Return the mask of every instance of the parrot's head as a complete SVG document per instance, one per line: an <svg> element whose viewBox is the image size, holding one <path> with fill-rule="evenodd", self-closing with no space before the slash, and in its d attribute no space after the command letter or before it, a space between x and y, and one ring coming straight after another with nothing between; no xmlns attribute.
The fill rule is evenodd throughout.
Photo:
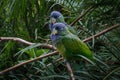
<svg viewBox="0 0 120 80"><path fill-rule="evenodd" d="M62 14L58 11L52 11L50 15L49 28L52 33L53 27L54 29L53 24L60 22L66 24L64 20L64 18Z"/></svg>
<svg viewBox="0 0 120 80"><path fill-rule="evenodd" d="M56 23L53 25L53 29L52 34L55 35L59 34L65 30L66 26L64 23L62 23L58 22L60 23Z"/></svg>
<svg viewBox="0 0 120 80"><path fill-rule="evenodd" d="M62 14L58 11L52 11L50 15L50 23L55 24L53 23L60 22L64 22L64 18Z"/></svg>

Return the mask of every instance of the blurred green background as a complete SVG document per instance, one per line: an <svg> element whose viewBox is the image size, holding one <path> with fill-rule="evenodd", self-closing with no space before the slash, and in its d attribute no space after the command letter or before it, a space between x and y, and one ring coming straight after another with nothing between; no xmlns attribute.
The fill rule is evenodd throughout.
<svg viewBox="0 0 120 80"><path fill-rule="evenodd" d="M73 27L77 31L79 38L83 40L84 39L97 33L113 25L120 23L120 0L0 0L0 36L3 37L18 37L31 42L40 43L45 43L52 44L51 41L48 41L50 33L48 26L49 18L50 13L54 10L60 11L63 15L65 17L65 21L69 24L70 24L80 15L84 13L86 9L90 8L89 7L94 5L94 7L84 16L80 20L75 23ZM97 65L101 66L101 70L97 68L91 64L86 63L88 64L83 63L79 64L75 64L74 61L71 64L76 80L120 80L120 28L117 28L107 33L102 35L96 39L94 39L91 41L87 42L87 44L91 49L94 53L94 55L110 67L107 67L103 65ZM56 55L54 56L45 58L41 60L30 63L9 72L2 76L0 76L0 80L70 80L68 72L65 66L64 61L62 61L55 63L55 59L56 60L61 57L59 56L61 55ZM0 41L0 71L4 70L17 64L37 57L43 54L47 54L48 52L52 52L52 50L46 49L41 49L39 48L35 45L28 46L25 44L17 42L12 41L8 41L4 42ZM48 67L46 65L50 63L52 63L52 65Z"/></svg>

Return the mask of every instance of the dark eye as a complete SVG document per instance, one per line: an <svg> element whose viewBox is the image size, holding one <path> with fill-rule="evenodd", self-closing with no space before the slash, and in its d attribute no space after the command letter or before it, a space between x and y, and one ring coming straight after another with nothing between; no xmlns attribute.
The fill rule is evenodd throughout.
<svg viewBox="0 0 120 80"><path fill-rule="evenodd" d="M60 28L58 27L54 28L57 30L60 30Z"/></svg>
<svg viewBox="0 0 120 80"><path fill-rule="evenodd" d="M65 28L63 27L56 27L55 29L59 31L63 30Z"/></svg>

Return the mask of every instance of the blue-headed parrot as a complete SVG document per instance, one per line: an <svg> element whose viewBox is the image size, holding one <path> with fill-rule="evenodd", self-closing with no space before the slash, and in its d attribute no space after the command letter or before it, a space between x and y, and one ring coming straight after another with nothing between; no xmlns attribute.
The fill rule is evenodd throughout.
<svg viewBox="0 0 120 80"><path fill-rule="evenodd" d="M74 34L77 35L76 31L73 29L75 28L73 28L65 22L63 15L58 11L52 11L50 15L50 19L49 26L50 31L52 32L53 28L53 24L54 24L58 22L60 22L64 24L68 27L69 31Z"/></svg>
<svg viewBox="0 0 120 80"><path fill-rule="evenodd" d="M53 42L53 44L65 59L70 60L81 60L81 57L85 59L94 64L93 54L92 53L86 44L80 40L78 36L70 32L67 26L63 23L56 23L53 25L53 29L51 35L54 37L51 37L51 38Z"/></svg>

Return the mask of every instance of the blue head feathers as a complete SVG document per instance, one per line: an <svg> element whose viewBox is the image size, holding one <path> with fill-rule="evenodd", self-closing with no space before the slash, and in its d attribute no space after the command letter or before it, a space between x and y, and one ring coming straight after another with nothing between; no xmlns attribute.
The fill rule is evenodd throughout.
<svg viewBox="0 0 120 80"><path fill-rule="evenodd" d="M56 11L52 11L50 15L50 18L57 18L61 16L62 14L60 12Z"/></svg>
<svg viewBox="0 0 120 80"><path fill-rule="evenodd" d="M63 23L58 22L58 23L53 24L53 31L52 32L55 30L59 31L58 32L62 30L67 26ZM59 36L59 34L53 35L55 34L51 34L50 37L53 42L57 40Z"/></svg>
<svg viewBox="0 0 120 80"><path fill-rule="evenodd" d="M55 23L53 26L53 28L57 29L55 30L60 30L64 28L66 25L63 23L57 22L59 23Z"/></svg>
<svg viewBox="0 0 120 80"><path fill-rule="evenodd" d="M50 21L49 28L52 33L53 28L53 24L57 22L63 22L64 20L63 15L58 11L52 11L50 15ZM62 21L61 19L62 17Z"/></svg>

